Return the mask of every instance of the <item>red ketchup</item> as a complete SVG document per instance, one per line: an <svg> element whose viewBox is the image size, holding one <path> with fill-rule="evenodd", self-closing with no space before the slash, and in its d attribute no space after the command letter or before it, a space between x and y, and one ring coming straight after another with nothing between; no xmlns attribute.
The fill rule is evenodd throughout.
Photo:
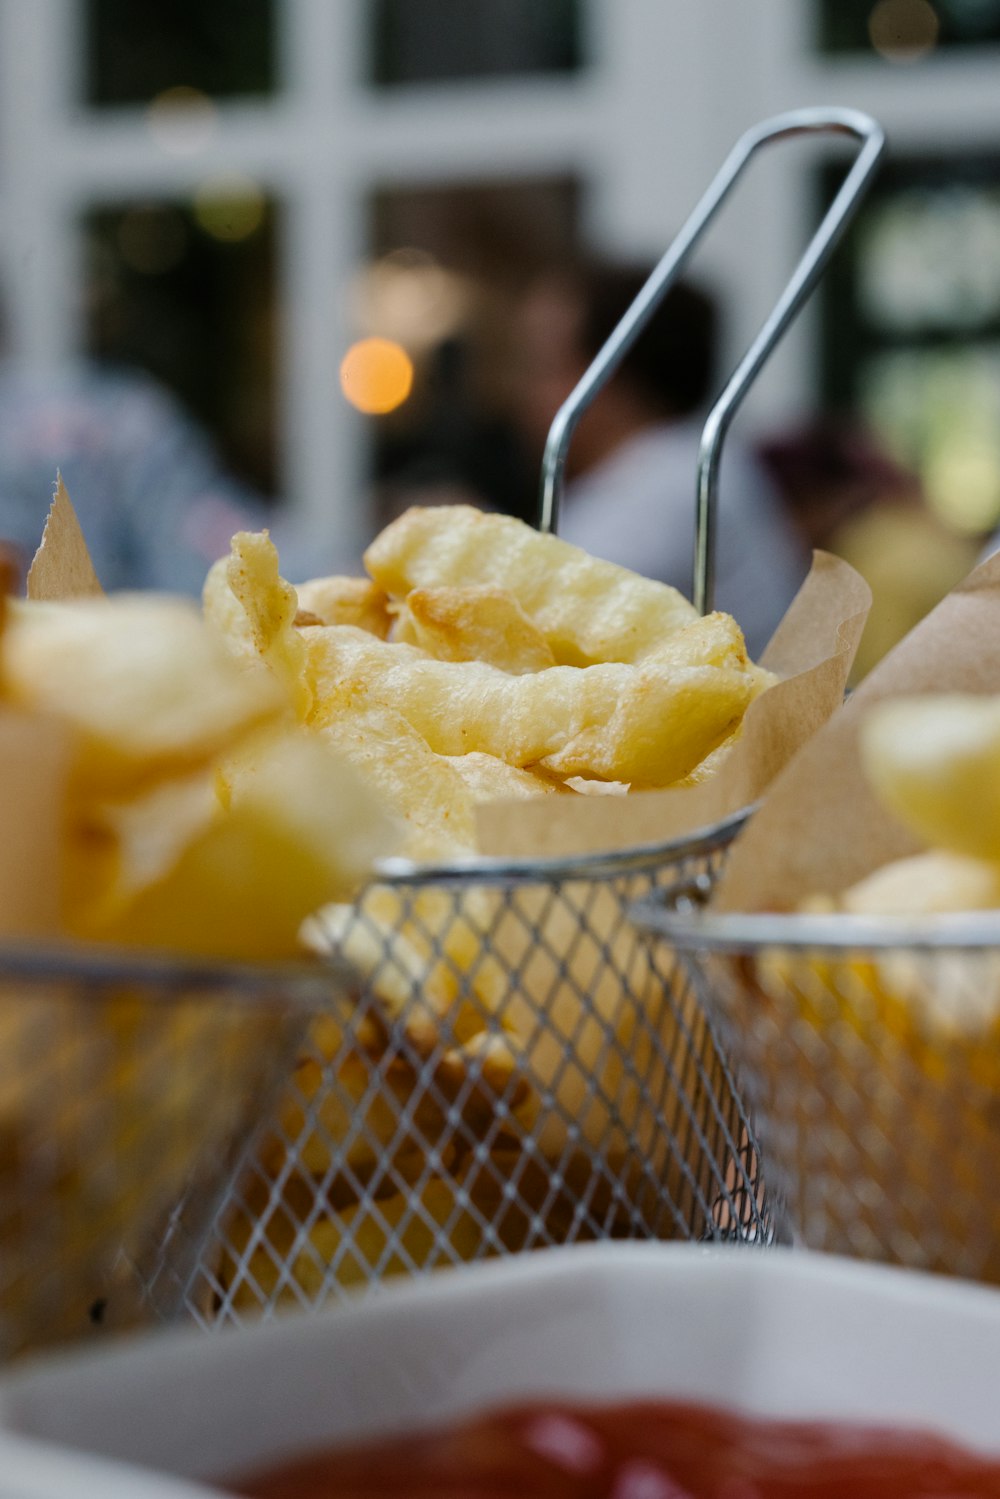
<svg viewBox="0 0 1000 1499"><path fill-rule="evenodd" d="M237 1491L247 1499L891 1499L1000 1497L1000 1461L973 1454L935 1436L879 1428L741 1418L708 1408L649 1401L598 1407L545 1402L522 1405L468 1420L437 1431L307 1456L240 1483Z"/></svg>

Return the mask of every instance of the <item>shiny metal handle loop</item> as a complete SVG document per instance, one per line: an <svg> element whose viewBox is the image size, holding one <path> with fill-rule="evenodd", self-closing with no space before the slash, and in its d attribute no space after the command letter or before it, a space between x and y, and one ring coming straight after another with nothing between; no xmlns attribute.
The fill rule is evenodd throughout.
<svg viewBox="0 0 1000 1499"><path fill-rule="evenodd" d="M851 136L862 142L862 147L770 314L709 413L702 432L697 471L693 603L703 615L713 607L718 474L723 440L737 409L770 354L816 284L866 191L886 144L883 128L867 114L848 108L816 107L789 111L754 126L740 137L713 181L629 309L556 414L549 431L543 457L538 526L544 532L556 531L568 447L578 422L640 334L755 152L770 142L807 134L831 133Z"/></svg>

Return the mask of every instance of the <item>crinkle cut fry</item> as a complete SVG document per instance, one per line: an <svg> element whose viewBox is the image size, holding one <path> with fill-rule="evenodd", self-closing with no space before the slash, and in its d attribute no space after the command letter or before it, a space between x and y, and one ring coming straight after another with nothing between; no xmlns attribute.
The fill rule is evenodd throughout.
<svg viewBox="0 0 1000 1499"><path fill-rule="evenodd" d="M418 646L437 659L458 661L478 660L514 675L546 669L558 664L545 637L508 590L487 585L467 587L446 587L412 590L400 608L392 639Z"/></svg>
<svg viewBox="0 0 1000 1499"><path fill-rule="evenodd" d="M539 764L560 774L630 782L635 788L665 786L688 774L736 725L757 690L756 669L749 665L739 629L727 615L711 615L685 628L656 661L638 666L609 662L582 670L565 667L514 677L476 662L436 662L409 646L382 642L349 627L313 627L302 630L309 648L309 673L317 703L354 680L402 714L437 753L452 756L479 750L521 767Z"/></svg>
<svg viewBox="0 0 1000 1499"><path fill-rule="evenodd" d="M512 517L483 513L470 506L413 507L382 531L365 553L365 565L373 578L392 598L403 599L412 589L489 584L508 590L545 636L559 663L575 665L614 661L637 662L660 647L664 639L699 617L693 606L677 590L598 559L555 536L542 534Z"/></svg>
<svg viewBox="0 0 1000 1499"><path fill-rule="evenodd" d="M325 624L352 624L382 638L387 638L394 620L388 608L388 600L383 591L367 578L336 575L310 580L295 586L301 612L313 615L318 622Z"/></svg>

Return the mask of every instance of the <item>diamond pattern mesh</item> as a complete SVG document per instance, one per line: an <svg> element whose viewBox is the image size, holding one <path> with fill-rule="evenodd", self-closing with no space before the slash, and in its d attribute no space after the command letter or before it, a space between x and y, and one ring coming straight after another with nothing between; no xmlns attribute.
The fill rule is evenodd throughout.
<svg viewBox="0 0 1000 1499"><path fill-rule="evenodd" d="M736 957L700 952L684 959L709 1010L714 1011L758 1129L770 1189L786 1204L792 1227L807 1247L1000 1283L1000 1202L994 1189L1000 1154L1000 960L995 949L954 950L907 948L834 950L773 947Z"/></svg>
<svg viewBox="0 0 1000 1499"><path fill-rule="evenodd" d="M192 1232L211 1217L237 1146L248 1134L270 1076L285 1076L308 1013L281 1005L281 993L247 996L243 989L205 979L203 987L182 985L165 971L158 977L113 978L48 962L36 973L0 979L0 1362L28 1349L85 1335L107 1319L121 1326L150 1315L142 1306L133 1264L161 1249L170 1211L184 1193ZM326 976L316 992L327 993L331 981Z"/></svg>
<svg viewBox="0 0 1000 1499"><path fill-rule="evenodd" d="M602 876L491 880L474 877L372 885L356 906L330 912L326 936L363 976L347 1013L332 1008L314 1022L287 1089L245 1152L211 1230L194 1255L165 1256L148 1294L160 1311L183 1307L205 1326L239 1323L286 1306L309 1308L391 1277L557 1244L608 1238L770 1238L752 1139L710 1027L673 958L640 934L626 917L626 904L651 890L715 876L725 851L721 843L684 859L623 863Z"/></svg>

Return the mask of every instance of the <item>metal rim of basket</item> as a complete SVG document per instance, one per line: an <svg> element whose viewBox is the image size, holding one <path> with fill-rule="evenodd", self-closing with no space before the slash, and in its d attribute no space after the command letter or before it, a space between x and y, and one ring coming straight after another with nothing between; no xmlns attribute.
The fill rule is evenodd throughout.
<svg viewBox="0 0 1000 1499"><path fill-rule="evenodd" d="M511 858L484 856L450 862L419 863L402 858L383 859L376 864L376 881L381 884L400 885L452 884L459 885L510 885L541 882L604 879L643 873L666 864L716 852L731 843L756 809L756 803L689 834L647 845L632 845L626 849L576 855Z"/></svg>
<svg viewBox="0 0 1000 1499"><path fill-rule="evenodd" d="M674 948L697 957L700 952L751 956L766 948L838 953L902 949L919 952L1000 950L1000 910L947 913L913 916L882 916L832 912L828 913L718 912L693 908L694 903L704 898L704 889L696 885L670 897L678 902L673 908L650 900L636 901L629 909L635 926L667 939Z"/></svg>
<svg viewBox="0 0 1000 1499"><path fill-rule="evenodd" d="M311 1003L329 995L331 983L347 983L353 977L349 966L336 958L324 958L322 962L302 959L258 964L198 958L136 948L130 949L100 944L7 940L0 942L0 984L11 981L57 983L71 980L97 989L110 985L142 985L166 991L182 990L197 993L239 992L241 996L273 999L279 993L282 999Z"/></svg>

